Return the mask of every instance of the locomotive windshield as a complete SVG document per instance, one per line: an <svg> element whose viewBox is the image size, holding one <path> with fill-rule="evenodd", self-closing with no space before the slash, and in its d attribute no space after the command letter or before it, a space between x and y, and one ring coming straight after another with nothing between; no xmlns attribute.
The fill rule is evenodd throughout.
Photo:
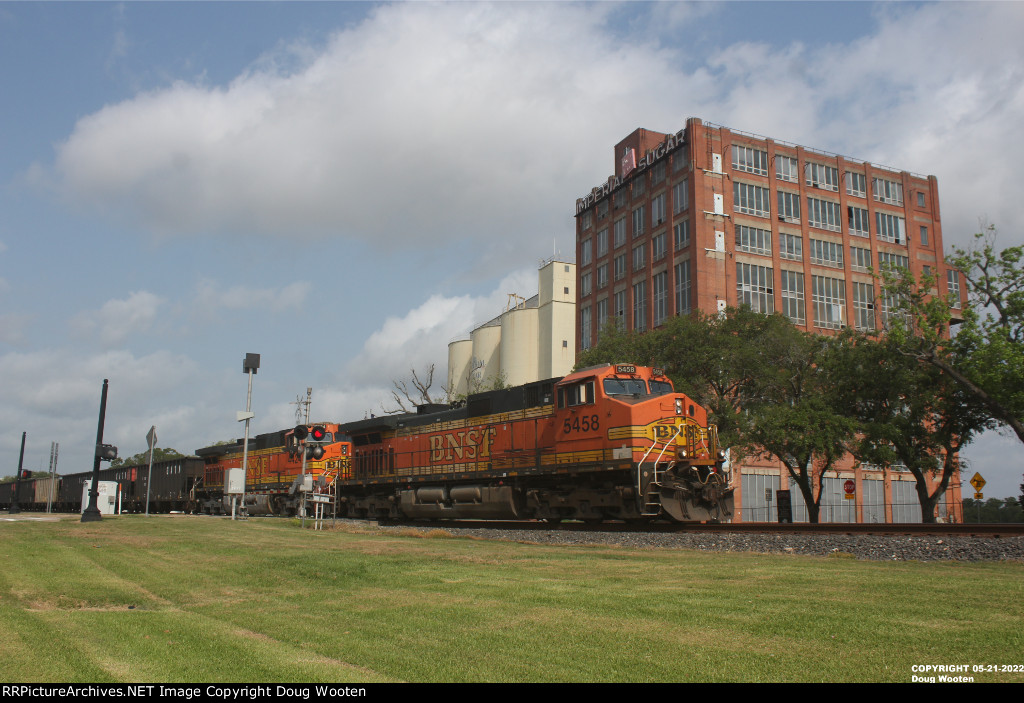
<svg viewBox="0 0 1024 703"><path fill-rule="evenodd" d="M605 394L610 396L617 395L644 396L648 394L646 384L642 379L634 379L606 378L603 383Z"/></svg>
<svg viewBox="0 0 1024 703"><path fill-rule="evenodd" d="M671 383L664 381L650 380L649 382L651 394L656 396L674 392Z"/></svg>

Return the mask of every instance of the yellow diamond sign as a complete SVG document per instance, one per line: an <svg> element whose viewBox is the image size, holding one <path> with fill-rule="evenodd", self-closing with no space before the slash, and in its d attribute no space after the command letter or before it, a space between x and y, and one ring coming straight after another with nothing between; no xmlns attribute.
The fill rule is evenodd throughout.
<svg viewBox="0 0 1024 703"><path fill-rule="evenodd" d="M986 482L979 472L975 474L970 481L970 484L974 487L976 491L980 492L986 484Z"/></svg>

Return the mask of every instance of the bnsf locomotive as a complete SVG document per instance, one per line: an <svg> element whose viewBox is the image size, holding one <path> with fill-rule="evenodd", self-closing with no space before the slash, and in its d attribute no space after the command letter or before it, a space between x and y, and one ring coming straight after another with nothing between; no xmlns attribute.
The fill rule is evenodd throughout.
<svg viewBox="0 0 1024 703"><path fill-rule="evenodd" d="M714 425L708 425L706 410L675 389L660 369L611 364L582 370L565 377L470 396L461 408L428 407L415 414L394 415L338 425L352 443L351 476L339 474L335 482L339 513L350 517L584 520L669 518L680 521L726 520L733 514L733 497Z"/></svg>
<svg viewBox="0 0 1024 703"><path fill-rule="evenodd" d="M679 521L729 520L733 512L733 493L714 425L708 423L706 410L675 390L661 370L628 365L610 365L584 369L568 376L469 396L463 404L419 406L419 412L373 418L344 424L322 423L257 436L249 441L245 502L249 514L296 514L310 492L331 498L340 517L378 518L600 520L672 519ZM155 467L153 508L220 513L230 509L225 493L226 470L242 465L242 440L196 450L197 457ZM145 508L145 466L103 470L118 482L131 510ZM62 508L80 508L83 474L61 479ZM10 503L11 490L0 485L0 508Z"/></svg>

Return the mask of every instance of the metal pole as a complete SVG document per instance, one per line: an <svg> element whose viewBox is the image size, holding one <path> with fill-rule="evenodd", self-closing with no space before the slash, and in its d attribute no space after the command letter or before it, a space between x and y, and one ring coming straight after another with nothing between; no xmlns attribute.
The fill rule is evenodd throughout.
<svg viewBox="0 0 1024 703"><path fill-rule="evenodd" d="M248 475L247 459L248 449L248 443L250 424L250 419L246 416L243 445L243 459L242 463L243 473L243 491L241 497L241 513L246 516L245 507L245 491ZM251 367L248 371L248 385L246 411L247 415L251 412L251 399L253 370Z"/></svg>
<svg viewBox="0 0 1024 703"><path fill-rule="evenodd" d="M21 512L20 506L18 502L18 498L20 491L21 482L23 467L23 462L25 445L27 432L23 432L20 451L18 468L14 487L14 491L9 509L9 514L16 514Z"/></svg>
<svg viewBox="0 0 1024 703"><path fill-rule="evenodd" d="M155 449L156 437L155 430L155 426L151 426L151 429L147 435L147 439L149 444L149 461L147 479L146 508L145 514L148 518L149 514L150 495L152 471Z"/></svg>
<svg viewBox="0 0 1024 703"><path fill-rule="evenodd" d="M108 388L108 379L104 379L102 389L96 444L91 488L89 492L89 504L82 515L81 522L101 521L102 517L98 508L98 491L99 471L101 459L99 450L102 444Z"/></svg>

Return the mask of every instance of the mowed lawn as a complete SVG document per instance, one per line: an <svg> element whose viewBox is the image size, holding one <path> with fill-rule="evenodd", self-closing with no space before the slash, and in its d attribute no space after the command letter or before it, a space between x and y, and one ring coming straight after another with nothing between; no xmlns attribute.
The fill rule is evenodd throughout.
<svg viewBox="0 0 1024 703"><path fill-rule="evenodd" d="M123 516L85 525L79 522L0 522L0 682L303 682L622 681L911 681L914 665L965 665L975 681L1024 682L1024 564L987 564L866 562L850 559L594 547L563 547L450 538L444 532L387 534L353 528L313 533L285 520L235 520L191 516ZM970 672L972 667L1016 666L1017 671Z"/></svg>

